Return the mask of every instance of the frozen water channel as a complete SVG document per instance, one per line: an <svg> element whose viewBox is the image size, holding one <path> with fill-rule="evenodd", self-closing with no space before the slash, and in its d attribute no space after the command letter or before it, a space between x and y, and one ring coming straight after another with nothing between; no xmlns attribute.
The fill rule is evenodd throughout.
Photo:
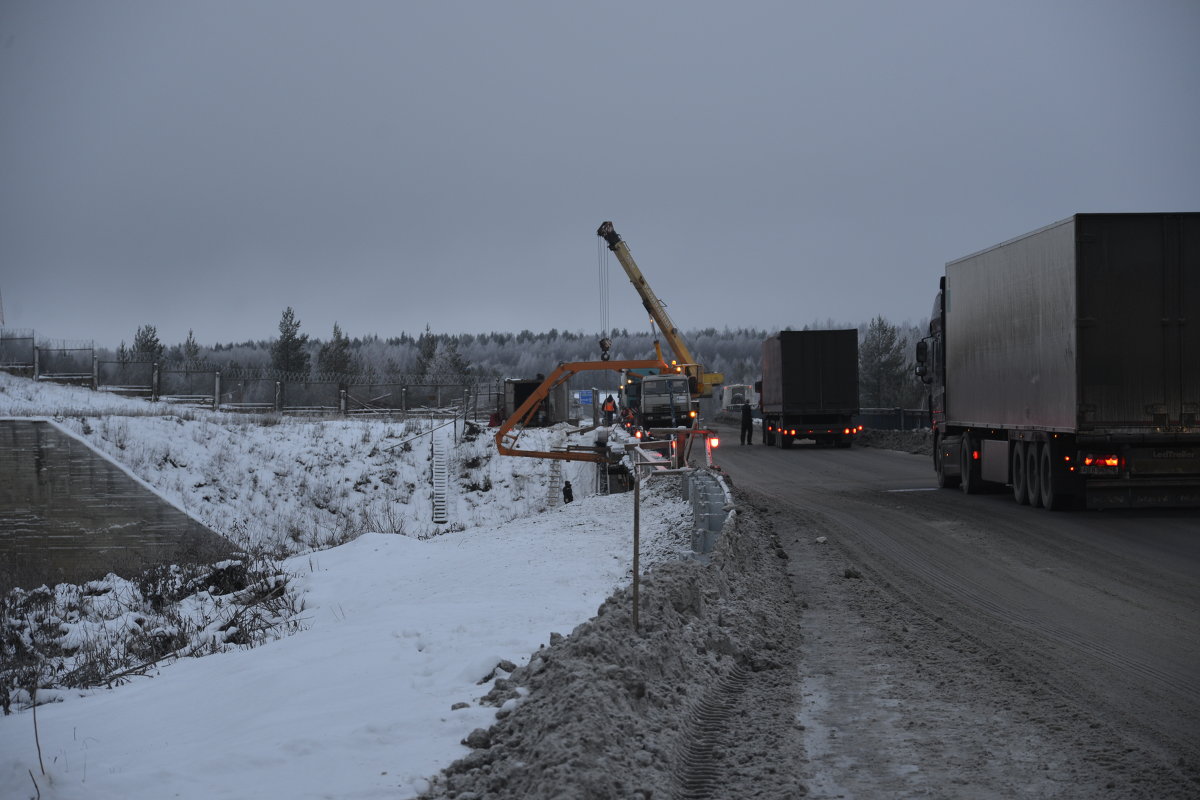
<svg viewBox="0 0 1200 800"><path fill-rule="evenodd" d="M0 420L0 592L17 585L26 588L59 582L79 583L114 572L125 577L150 565L217 557L231 544L163 500L104 457L47 421Z"/></svg>

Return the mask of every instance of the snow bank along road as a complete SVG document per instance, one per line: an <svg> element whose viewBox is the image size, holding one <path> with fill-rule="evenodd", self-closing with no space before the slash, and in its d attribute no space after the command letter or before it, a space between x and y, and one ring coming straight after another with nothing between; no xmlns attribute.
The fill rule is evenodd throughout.
<svg viewBox="0 0 1200 800"><path fill-rule="evenodd" d="M1196 583L1200 522L1194 513L1056 514L1018 507L1007 496L973 497L934 489L927 457L882 450L779 450L759 447L725 447L720 458L734 483L740 514L708 567L682 562L657 569L643 588L642 631L631 633L628 592L616 595L572 635L554 642L491 692L493 703L522 703L472 740L473 752L443 772L426 798L1104 798L1186 798L1200 796L1200 590Z"/></svg>

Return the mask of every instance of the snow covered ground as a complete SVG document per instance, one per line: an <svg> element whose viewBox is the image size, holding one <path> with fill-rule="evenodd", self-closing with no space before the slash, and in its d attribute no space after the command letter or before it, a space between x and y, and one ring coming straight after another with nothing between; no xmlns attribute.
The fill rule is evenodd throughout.
<svg viewBox="0 0 1200 800"><path fill-rule="evenodd" d="M257 647L174 661L114 689L56 692L59 701L38 706L36 716L27 708L0 719L0 796L7 798L404 798L425 790L428 777L469 751L461 742L469 732L492 724L498 709L480 704L500 666L519 667L556 632L567 633L590 618L613 591L629 584L632 553L632 496L592 494L589 464L567 463L563 475L576 486L576 503L547 507L548 461L493 456L490 437L448 428L429 434L429 422L283 420L277 424L165 407L0 375L0 417L45 417L96 447L174 504L232 540L281 555L302 609L299 633ZM689 551L690 511L671 480L642 488L642 568L685 557ZM455 440L450 525L433 525L429 486L429 435ZM529 432L531 448L567 437L566 427Z"/></svg>

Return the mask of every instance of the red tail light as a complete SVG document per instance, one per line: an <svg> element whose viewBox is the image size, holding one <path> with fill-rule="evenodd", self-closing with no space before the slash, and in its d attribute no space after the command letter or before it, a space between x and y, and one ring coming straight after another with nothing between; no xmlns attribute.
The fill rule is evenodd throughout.
<svg viewBox="0 0 1200 800"><path fill-rule="evenodd" d="M1081 460L1081 473L1096 475L1117 475L1125 466L1124 460L1119 454L1101 453L1099 454L1084 454Z"/></svg>

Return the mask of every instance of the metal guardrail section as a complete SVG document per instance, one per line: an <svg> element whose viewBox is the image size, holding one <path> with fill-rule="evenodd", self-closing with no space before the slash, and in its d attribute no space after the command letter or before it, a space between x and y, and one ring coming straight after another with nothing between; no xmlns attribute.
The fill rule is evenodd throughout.
<svg viewBox="0 0 1200 800"><path fill-rule="evenodd" d="M715 547L721 533L734 516L732 497L723 479L716 473L704 470L698 470L686 476L684 483L684 497L690 502L693 513L692 547L694 552L702 554L711 553Z"/></svg>
<svg viewBox="0 0 1200 800"><path fill-rule="evenodd" d="M712 552L725 526L733 521L736 515L732 495L725 481L719 472L708 469L692 469L682 475L681 486L682 498L691 504L693 515L692 548L695 553L704 555ZM671 463L654 450L635 447L631 454L635 463L645 466L660 461L656 468L666 470Z"/></svg>

